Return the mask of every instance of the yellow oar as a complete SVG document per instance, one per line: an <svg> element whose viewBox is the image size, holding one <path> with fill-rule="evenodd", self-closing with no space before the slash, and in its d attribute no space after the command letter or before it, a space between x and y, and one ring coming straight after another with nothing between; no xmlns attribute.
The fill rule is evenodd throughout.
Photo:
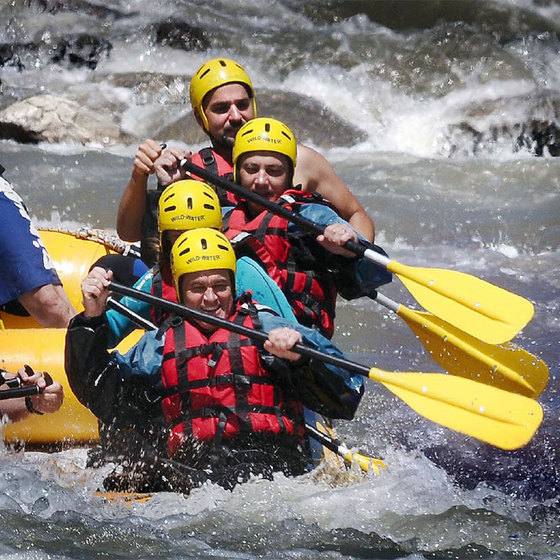
<svg viewBox="0 0 560 560"><path fill-rule="evenodd" d="M511 450L521 447L530 441L542 421L543 413L538 401L466 379L431 373L407 373L385 372L376 368L371 368L369 378L379 382L404 401L419 414L432 421L464 434L469 435L503 449Z"/></svg>
<svg viewBox="0 0 560 560"><path fill-rule="evenodd" d="M473 381L442 374L409 372L388 372L358 364L339 357L324 353L297 343L292 350L359 374L379 382L419 413L432 421L504 449L520 448L530 440L542 421L542 409L535 400ZM151 295L121 284L111 282L109 288L120 294L136 298L181 316L218 326L259 341L267 341L268 335L264 332L248 328L197 310Z"/></svg>
<svg viewBox="0 0 560 560"><path fill-rule="evenodd" d="M515 294L478 278L461 272L442 269L413 267L398 263L370 249L365 249L364 257L385 267L397 275L415 298L424 308L443 320L456 326L465 332L490 344L500 344L513 338L533 317L534 307L530 301Z"/></svg>
<svg viewBox="0 0 560 560"><path fill-rule="evenodd" d="M548 368L544 362L522 348L511 343L507 343L500 346L488 344L463 332L442 320L428 313L415 311L378 293L375 299L382 305L390 309L403 319L417 336L433 359L452 374L468 378L512 392L516 392L532 398L538 397L547 385L549 374Z"/></svg>
<svg viewBox="0 0 560 560"><path fill-rule="evenodd" d="M442 269L414 267L400 264L375 251L373 246L365 246L360 243L346 242L345 248L373 262L397 275L411 293L425 309L473 336L491 344L503 343L514 337L530 320L534 313L533 304L524 298L476 277L464 273ZM232 192L242 199L249 200L276 214L288 219L298 226L317 235L324 233L324 227L269 200L186 160L181 160L181 166L187 170L223 189Z"/></svg>

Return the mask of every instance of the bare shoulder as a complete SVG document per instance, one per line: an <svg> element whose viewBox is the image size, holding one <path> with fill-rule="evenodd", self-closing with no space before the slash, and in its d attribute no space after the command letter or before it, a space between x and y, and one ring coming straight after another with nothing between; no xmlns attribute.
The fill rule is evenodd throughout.
<svg viewBox="0 0 560 560"><path fill-rule="evenodd" d="M344 182L336 173L325 157L310 147L298 144L297 160L294 178L294 185L301 184L304 191L311 192L318 192L322 197L330 202L340 217L347 221L368 240L374 241L375 231L373 222L359 202Z"/></svg>
<svg viewBox="0 0 560 560"><path fill-rule="evenodd" d="M334 171L324 156L315 150L302 144L298 144L297 151L297 162L294 179L294 184L301 184L304 190L310 192L315 191L329 176L334 175Z"/></svg>

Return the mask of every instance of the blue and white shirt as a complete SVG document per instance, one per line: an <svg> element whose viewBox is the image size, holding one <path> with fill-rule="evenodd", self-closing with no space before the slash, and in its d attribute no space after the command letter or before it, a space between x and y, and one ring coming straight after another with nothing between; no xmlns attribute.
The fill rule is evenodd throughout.
<svg viewBox="0 0 560 560"><path fill-rule="evenodd" d="M32 222L21 198L14 190L10 183L0 176L0 306L32 290L48 284L61 284L52 261L35 227Z"/></svg>

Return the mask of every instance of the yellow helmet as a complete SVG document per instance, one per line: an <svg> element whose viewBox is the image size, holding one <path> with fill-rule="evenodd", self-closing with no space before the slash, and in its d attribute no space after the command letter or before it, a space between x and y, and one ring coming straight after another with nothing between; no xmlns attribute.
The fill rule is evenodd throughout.
<svg viewBox="0 0 560 560"><path fill-rule="evenodd" d="M175 242L171 251L171 269L174 282L177 293L180 298L180 291L179 280L184 274L208 270L227 269L233 272L232 287L235 291L236 257L230 241L220 232L214 229L206 228L200 228L184 232Z"/></svg>
<svg viewBox="0 0 560 560"><path fill-rule="evenodd" d="M208 61L199 68L194 75L190 83L190 99L192 108L194 113L198 113L203 123L204 130L208 132L208 122L202 107L203 101L206 95L213 90L223 85L233 83L240 83L245 86L253 103L253 108L255 116L257 115L257 110L254 89L251 81L247 73L240 64L230 59L224 58L216 58Z"/></svg>
<svg viewBox="0 0 560 560"><path fill-rule="evenodd" d="M268 151L278 153L284 155L289 159L292 165L292 172L296 165L297 145L294 134L289 127L280 121L272 118L262 117L252 119L243 125L237 133L233 149L234 180L236 179L237 173L237 161L240 156L247 153L258 151Z"/></svg>
<svg viewBox="0 0 560 560"><path fill-rule="evenodd" d="M188 230L203 227L221 230L222 224L222 214L218 196L212 187L205 183L191 179L174 182L164 190L159 200L158 217L158 226L160 234L169 230Z"/></svg>

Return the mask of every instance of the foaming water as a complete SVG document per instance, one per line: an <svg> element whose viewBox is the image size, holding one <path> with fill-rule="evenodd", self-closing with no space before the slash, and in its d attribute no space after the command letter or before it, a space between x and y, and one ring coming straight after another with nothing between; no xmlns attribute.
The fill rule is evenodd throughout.
<svg viewBox="0 0 560 560"><path fill-rule="evenodd" d="M230 492L209 484L196 491L187 499L179 495L162 493L145 502L127 506L116 503L109 504L91 494L100 481L99 474L83 470L83 453L65 452L49 455L30 453L24 457L4 458L0 463L0 472L3 549L17 552L25 541L47 546L45 530L49 527L49 538L64 546L69 557L79 557L93 546L96 554L162 554L164 550L169 557L215 558L225 553L228 557L255 558L263 554L276 558L320 558L325 550L348 555L376 554L381 548L391 554L429 553L444 549L460 549L469 545L521 554L535 548L548 528L534 524L532 503L519 501L482 486L472 490L459 490L448 476L429 461L413 452L385 449L385 461L391 467L379 477L367 477L355 472L353 481L332 487L328 473L318 472L293 480L279 476L273 481L255 480ZM458 533L453 528L460 522L464 529ZM498 531L489 520L501 526Z"/></svg>

